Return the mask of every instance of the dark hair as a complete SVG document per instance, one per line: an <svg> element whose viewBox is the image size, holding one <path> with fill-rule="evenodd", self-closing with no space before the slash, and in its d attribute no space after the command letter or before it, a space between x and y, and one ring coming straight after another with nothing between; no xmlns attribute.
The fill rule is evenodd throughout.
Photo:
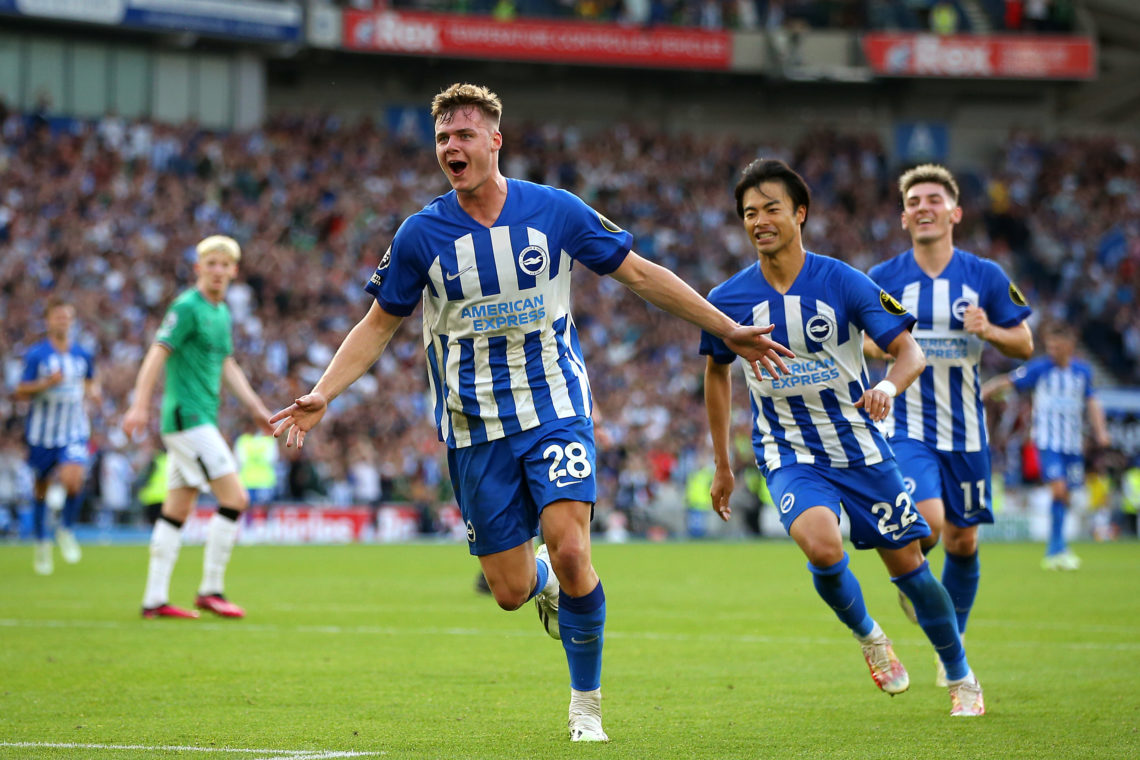
<svg viewBox="0 0 1140 760"><path fill-rule="evenodd" d="M801 206L805 208L805 224L810 209L811 197L810 190L802 177L788 166L784 161L775 159L757 159L748 165L742 172L734 191L738 216L744 218L743 197L747 190L758 187L765 182L773 181L782 182L793 204L793 212Z"/></svg>

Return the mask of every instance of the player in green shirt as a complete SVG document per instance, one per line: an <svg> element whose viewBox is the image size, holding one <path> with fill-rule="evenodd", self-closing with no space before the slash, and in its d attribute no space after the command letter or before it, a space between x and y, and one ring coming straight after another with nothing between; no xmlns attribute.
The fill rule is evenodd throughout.
<svg viewBox="0 0 1140 760"><path fill-rule="evenodd" d="M169 604L169 584L181 545L181 527L194 509L201 487L208 485L220 505L208 524L202 582L194 605L224 617L244 617L244 610L224 598L224 574L235 541L241 512L249 506L249 497L238 476L235 459L217 426L220 387L223 383L244 403L263 432L271 433L270 413L233 357L231 316L224 299L240 260L240 246L231 238L215 234L197 244L196 286L177 297L169 308L137 375L133 400L123 420L123 429L130 437L147 428L152 395L163 367L167 367L162 407L161 435L167 454L168 490L151 538L149 567L142 612L144 617L198 618L198 613Z"/></svg>

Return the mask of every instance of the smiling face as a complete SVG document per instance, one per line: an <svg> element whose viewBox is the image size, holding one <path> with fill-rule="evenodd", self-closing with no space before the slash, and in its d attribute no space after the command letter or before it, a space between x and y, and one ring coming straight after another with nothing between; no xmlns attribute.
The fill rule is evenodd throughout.
<svg viewBox="0 0 1140 760"><path fill-rule="evenodd" d="M800 229L806 217L807 210L805 206L795 207L783 183L778 181L766 181L755 187L747 188L741 198L744 229L761 257L774 258L791 247L798 248L802 246L800 242Z"/></svg>
<svg viewBox="0 0 1140 760"><path fill-rule="evenodd" d="M914 244L930 244L951 236L953 225L961 221L962 211L946 188L941 184L936 182L920 182L909 188L905 194L901 225L910 235Z"/></svg>
<svg viewBox="0 0 1140 760"><path fill-rule="evenodd" d="M438 163L454 189L460 193L474 193L497 173L498 152L502 144L502 136L497 127L482 110L475 106L461 106L438 117L435 124L436 151Z"/></svg>

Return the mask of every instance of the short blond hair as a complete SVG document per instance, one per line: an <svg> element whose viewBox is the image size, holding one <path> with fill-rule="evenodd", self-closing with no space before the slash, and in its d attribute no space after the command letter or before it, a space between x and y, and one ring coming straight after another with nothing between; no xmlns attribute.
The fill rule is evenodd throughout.
<svg viewBox="0 0 1140 760"><path fill-rule="evenodd" d="M199 260L209 253L220 252L228 256L234 263L238 263L241 258L241 250L239 244L232 237L221 235L212 235L202 240L196 247L196 253Z"/></svg>
<svg viewBox="0 0 1140 760"><path fill-rule="evenodd" d="M475 107L483 113L491 127L497 131L502 112L502 103L498 95L486 87L467 83L455 83L432 98L431 113L433 120L449 120L456 110L467 107Z"/></svg>
<svg viewBox="0 0 1140 760"><path fill-rule="evenodd" d="M951 172L944 166L932 163L919 165L903 173L899 179L899 189L904 201L908 192L913 186L923 183L935 183L941 185L948 193L956 205L959 199L959 187Z"/></svg>

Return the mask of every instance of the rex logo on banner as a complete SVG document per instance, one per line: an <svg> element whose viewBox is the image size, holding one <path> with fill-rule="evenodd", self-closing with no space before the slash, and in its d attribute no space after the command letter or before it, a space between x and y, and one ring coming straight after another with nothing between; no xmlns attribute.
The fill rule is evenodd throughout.
<svg viewBox="0 0 1140 760"><path fill-rule="evenodd" d="M869 33L862 37L863 51L870 67L875 73L886 76L993 78L1086 79L1096 76L1096 50L1091 38L1072 36L995 35L942 37L928 34L898 33Z"/></svg>

